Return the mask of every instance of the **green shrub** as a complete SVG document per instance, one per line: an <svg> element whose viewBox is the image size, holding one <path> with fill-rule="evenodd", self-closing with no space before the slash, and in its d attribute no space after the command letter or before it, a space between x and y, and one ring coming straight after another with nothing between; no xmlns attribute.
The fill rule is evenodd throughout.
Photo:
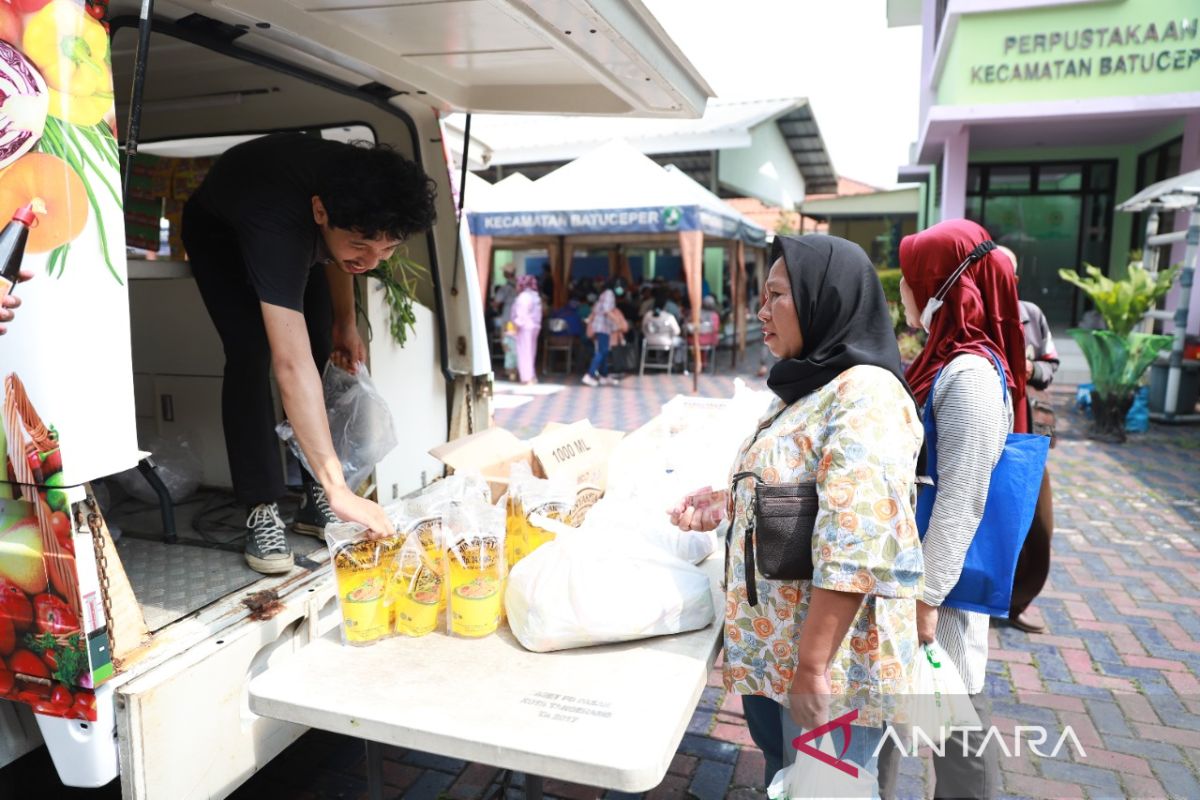
<svg viewBox="0 0 1200 800"><path fill-rule="evenodd" d="M902 274L899 268L893 269L881 269L877 273L883 288L886 298L893 303L900 304L901 300L899 287Z"/></svg>

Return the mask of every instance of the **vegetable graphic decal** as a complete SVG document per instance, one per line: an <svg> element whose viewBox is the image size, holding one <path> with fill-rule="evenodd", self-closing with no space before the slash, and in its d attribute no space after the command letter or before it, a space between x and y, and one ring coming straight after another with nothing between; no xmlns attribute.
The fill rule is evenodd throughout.
<svg viewBox="0 0 1200 800"><path fill-rule="evenodd" d="M39 217L29 236L28 253L50 253L45 270L56 277L64 276L71 245L94 220L100 254L111 277L123 284L105 226L106 218L118 216L123 201L118 190L120 165L113 125L114 101L106 0L9 0L0 3L0 209L10 212L29 202Z"/></svg>
<svg viewBox="0 0 1200 800"><path fill-rule="evenodd" d="M39 221L30 229L26 253L41 253L53 251L74 239L81 233L87 221L89 211L87 190L78 174L62 158L34 151L0 174L0 219L27 204L32 205Z"/></svg>
<svg viewBox="0 0 1200 800"><path fill-rule="evenodd" d="M41 137L45 124L49 101L48 90L42 77L23 55L6 42L0 40L0 169L7 167L29 151ZM8 20L19 22L5 4L0 15L0 35L7 33L3 28L11 24Z"/></svg>
<svg viewBox="0 0 1200 800"><path fill-rule="evenodd" d="M73 0L54 0L28 19L23 38L23 51L40 69L50 89L50 115L85 128L100 123L114 105L111 68L109 62L109 38L102 24L84 11L84 7Z"/></svg>

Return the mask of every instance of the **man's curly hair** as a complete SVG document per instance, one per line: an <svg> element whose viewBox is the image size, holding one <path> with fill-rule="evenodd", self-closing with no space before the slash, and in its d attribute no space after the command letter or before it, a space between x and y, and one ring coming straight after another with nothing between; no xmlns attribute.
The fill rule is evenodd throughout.
<svg viewBox="0 0 1200 800"><path fill-rule="evenodd" d="M418 164L384 144L374 145L355 143L346 146L329 164L318 185L318 194L329 216L329 224L333 227L356 231L367 238L388 237L403 240L412 234L428 230L436 221L436 183L426 175Z"/></svg>

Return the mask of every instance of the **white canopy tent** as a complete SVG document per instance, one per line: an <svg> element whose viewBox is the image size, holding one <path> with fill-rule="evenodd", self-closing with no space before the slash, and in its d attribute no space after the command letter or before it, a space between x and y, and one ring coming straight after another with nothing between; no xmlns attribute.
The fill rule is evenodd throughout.
<svg viewBox="0 0 1200 800"><path fill-rule="evenodd" d="M565 302L573 251L580 246L611 246L611 272L630 277L628 263L618 245L628 244L680 247L694 323L699 324L701 302L703 250L707 239L730 249L735 273L732 283L734 307L740 309L744 301L745 247L765 248L767 232L679 170L660 166L624 141L613 140L535 181L515 186L501 196L495 191L515 175L490 187L493 191L477 206L467 194L470 227L482 287L491 274L491 252L498 247L526 249L532 245L545 247L549 254L555 306ZM745 316L738 312L735 321L739 348L744 346Z"/></svg>

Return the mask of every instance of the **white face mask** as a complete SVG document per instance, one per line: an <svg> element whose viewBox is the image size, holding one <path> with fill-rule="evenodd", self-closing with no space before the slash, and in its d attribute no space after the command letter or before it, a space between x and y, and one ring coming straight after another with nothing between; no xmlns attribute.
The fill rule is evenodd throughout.
<svg viewBox="0 0 1200 800"><path fill-rule="evenodd" d="M943 299L959 278L972 263L983 258L986 254L997 247L992 240L986 240L975 247L967 257L944 282L934 296L930 297L922 311L920 321L926 333L930 332L933 316L944 304Z"/></svg>

